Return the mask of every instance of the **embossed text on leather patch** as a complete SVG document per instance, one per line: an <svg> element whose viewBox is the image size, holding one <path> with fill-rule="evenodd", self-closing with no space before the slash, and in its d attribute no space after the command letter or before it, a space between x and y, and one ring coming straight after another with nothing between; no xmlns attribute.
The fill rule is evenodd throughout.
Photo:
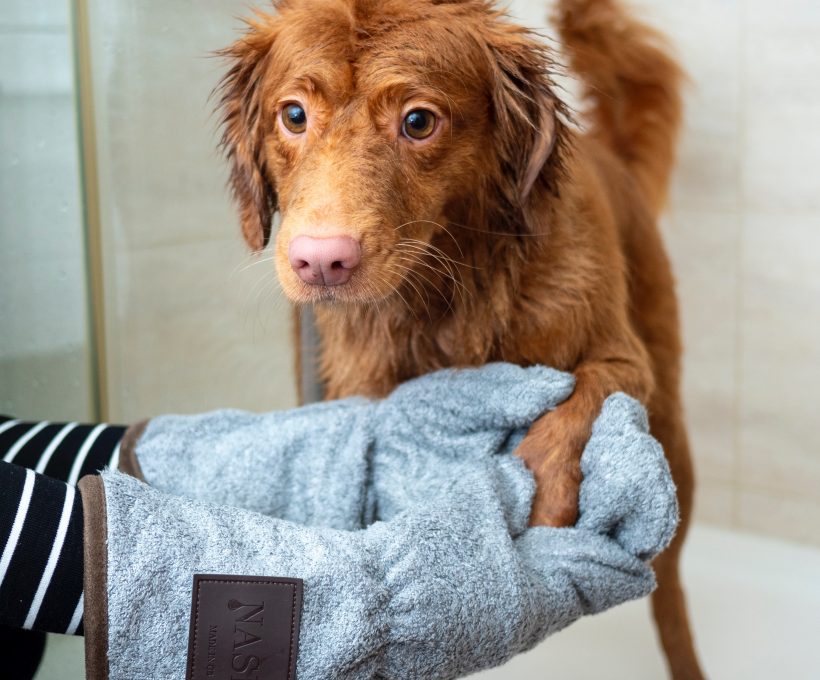
<svg viewBox="0 0 820 680"><path fill-rule="evenodd" d="M302 579L199 574L194 577L186 680L295 680L303 586Z"/></svg>

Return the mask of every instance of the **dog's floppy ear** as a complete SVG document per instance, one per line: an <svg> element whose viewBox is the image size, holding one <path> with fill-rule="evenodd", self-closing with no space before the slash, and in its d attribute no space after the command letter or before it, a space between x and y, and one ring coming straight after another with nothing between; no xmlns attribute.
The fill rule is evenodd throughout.
<svg viewBox="0 0 820 680"><path fill-rule="evenodd" d="M523 205L538 181L550 182L556 178L547 170L560 164L560 159L555 158L556 146L563 128L558 116L564 113L564 106L554 93L554 86L551 76L553 62L549 48L527 30L505 22L499 21L493 25L488 43L493 84L492 102L495 119L496 151L504 178L502 189L511 202Z"/></svg>
<svg viewBox="0 0 820 680"><path fill-rule="evenodd" d="M262 104L264 79L274 38L275 28L270 16L258 13L256 19L248 21L248 31L231 46L217 53L231 62L231 66L218 87L222 129L221 147L231 165L229 182L240 212L242 232L251 250L262 250L269 241L273 215L277 208L276 191L266 173L263 110Z"/></svg>

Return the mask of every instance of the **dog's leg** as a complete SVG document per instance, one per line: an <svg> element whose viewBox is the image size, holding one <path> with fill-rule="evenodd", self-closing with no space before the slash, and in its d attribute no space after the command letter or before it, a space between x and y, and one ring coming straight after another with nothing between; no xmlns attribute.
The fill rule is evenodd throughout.
<svg viewBox="0 0 820 680"><path fill-rule="evenodd" d="M680 512L680 523L673 542L653 563L659 586L652 596L652 605L654 617L671 676L675 680L702 680L703 676L694 645L679 570L680 555L686 536L692 513L694 489L694 476L687 437L681 411L676 397L664 397L662 385L650 404L650 429L663 445L677 489Z"/></svg>
<svg viewBox="0 0 820 680"><path fill-rule="evenodd" d="M679 570L680 550L684 542L687 528L683 520L672 545L655 560L654 565L659 586L651 598L654 617L671 677L675 680L702 680L704 676L700 668L691 631Z"/></svg>
<svg viewBox="0 0 820 680"><path fill-rule="evenodd" d="M516 455L521 457L536 478L536 490L529 524L559 527L574 525L578 515L578 496L581 478L580 461L583 448L591 433L593 417L590 409L583 409L572 403L572 399L535 422L516 451Z"/></svg>
<svg viewBox="0 0 820 680"><path fill-rule="evenodd" d="M652 378L645 353L638 351L634 341L626 344L632 346L632 351L605 353L596 359L583 362L575 371L576 385L573 395L555 410L541 417L532 427L516 452L525 462L536 478L537 485L531 517L531 525L570 526L576 522L578 510L578 495L581 478L580 461L583 450L591 434L592 424L599 413L607 396L615 391L623 391L645 402L652 389Z"/></svg>
<svg viewBox="0 0 820 680"><path fill-rule="evenodd" d="M580 471L580 457L591 431L592 424L608 394L619 389L639 397L646 387L636 363L611 361L583 363L576 372L576 391L569 400L536 422L516 453L523 458L536 477L537 487L530 524L546 524L552 526L568 526L576 522ZM659 586L651 598L657 627L672 679L677 680L702 680L703 676L694 647L679 572L679 559L691 516L694 485L693 472L681 409L673 386L664 384L669 376L661 375L659 384L649 403L651 432L663 445L678 492L681 521L673 543L653 562Z"/></svg>

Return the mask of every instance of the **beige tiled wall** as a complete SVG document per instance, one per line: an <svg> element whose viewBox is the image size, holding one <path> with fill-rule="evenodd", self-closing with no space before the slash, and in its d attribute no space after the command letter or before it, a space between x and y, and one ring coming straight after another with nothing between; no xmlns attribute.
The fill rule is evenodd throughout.
<svg viewBox="0 0 820 680"><path fill-rule="evenodd" d="M820 377L820 180L813 167L820 156L820 88L820 5L810 0L707 2L679 3L656 1L658 21L676 38L695 85L689 103L689 121L668 232L682 291L688 355L686 394L702 486L697 514L707 521L820 544L820 434L816 388ZM725 206L702 217L687 210L705 195L717 208L725 196ZM703 23L715 15L714 29L700 33L681 30L694 15ZM704 168L724 168L705 185L700 179ZM705 130L726 131L708 136L706 145L694 140ZM719 453L729 445L731 454Z"/></svg>
<svg viewBox="0 0 820 680"><path fill-rule="evenodd" d="M820 155L820 40L820 5L813 0L644 0L639 10L671 36L693 81L687 91L688 117L665 232L679 281L687 346L685 390L699 480L697 515L701 520L820 544L820 442L816 388L820 380L820 180L814 166ZM271 265L263 263L240 272L247 262L224 187L225 169L213 150L215 121L209 117L208 95L221 69L206 53L230 42L246 2L210 0L193 3L148 1L92 3L96 95L106 247L106 307L109 347L108 377L112 417L128 420L163 411L191 411L220 406L271 408L294 403L286 305L277 297ZM530 25L544 26L544 4L531 0L513 0L512 11Z"/></svg>
<svg viewBox="0 0 820 680"><path fill-rule="evenodd" d="M700 520L820 545L820 425L817 386L820 382L820 179L814 165L820 157L820 87L820 4L812 0L785 0L775 3L762 0L647 0L641 6L647 17L671 36L693 81L688 92L687 124L665 232L679 281L686 343L686 399L699 480L696 514Z"/></svg>
<svg viewBox="0 0 820 680"><path fill-rule="evenodd" d="M820 4L812 0L646 0L632 6L671 36L692 81L687 93L687 121L670 208L663 227L679 281L686 345L685 395L699 481L696 514L701 521L820 544L820 343L820 176L815 167L820 156ZM544 24L539 3L521 0L512 3L514 11L532 25Z"/></svg>

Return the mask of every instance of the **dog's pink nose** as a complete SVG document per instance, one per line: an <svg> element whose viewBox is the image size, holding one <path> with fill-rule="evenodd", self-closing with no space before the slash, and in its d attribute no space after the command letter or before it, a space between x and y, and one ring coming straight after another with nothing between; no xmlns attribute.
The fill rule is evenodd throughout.
<svg viewBox="0 0 820 680"><path fill-rule="evenodd" d="M290 264L299 277L308 284L332 286L344 284L349 280L355 268L361 263L361 253L359 241L347 236L316 238L302 235L297 237L291 241L288 252Z"/></svg>

